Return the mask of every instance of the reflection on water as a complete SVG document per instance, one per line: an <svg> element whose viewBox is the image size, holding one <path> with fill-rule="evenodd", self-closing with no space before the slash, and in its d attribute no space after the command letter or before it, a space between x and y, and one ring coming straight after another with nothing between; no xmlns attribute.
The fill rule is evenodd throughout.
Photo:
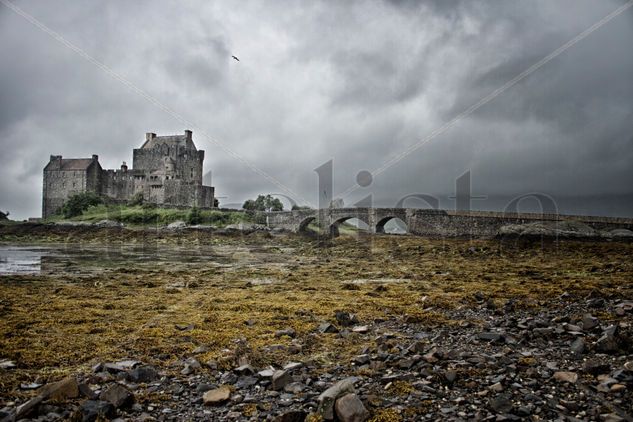
<svg viewBox="0 0 633 422"><path fill-rule="evenodd" d="M0 274L18 274L39 273L41 270L41 263L42 257L47 253L46 248L5 246L0 246Z"/></svg>
<svg viewBox="0 0 633 422"><path fill-rule="evenodd" d="M212 263L219 264L225 264L232 261L231 256L224 251L208 246L203 247L199 246L191 247L178 246L146 245L87 246L76 244L63 245L29 246L0 245L0 275L49 273L60 272L70 272L74 273L91 272L109 268L128 268L133 269L142 267L149 268L166 267L175 268L180 264ZM232 253L238 252L233 249Z"/></svg>

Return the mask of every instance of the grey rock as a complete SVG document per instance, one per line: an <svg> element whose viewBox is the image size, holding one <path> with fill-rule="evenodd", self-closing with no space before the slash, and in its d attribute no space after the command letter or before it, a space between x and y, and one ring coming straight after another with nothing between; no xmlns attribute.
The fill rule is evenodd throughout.
<svg viewBox="0 0 633 422"><path fill-rule="evenodd" d="M369 412L355 393L350 393L338 398L335 403L335 409L338 419L342 422L365 422L369 417Z"/></svg>
<svg viewBox="0 0 633 422"><path fill-rule="evenodd" d="M340 331L334 325L330 323L325 322L321 324L320 324L318 328L318 331L322 333L337 333Z"/></svg>
<svg viewBox="0 0 633 422"><path fill-rule="evenodd" d="M510 396L505 394L500 394L493 398L489 401L489 405L491 409L498 413L507 413L511 411L513 406L510 400Z"/></svg>
<svg viewBox="0 0 633 422"><path fill-rule="evenodd" d="M110 387L102 392L99 397L101 401L106 401L112 404L115 408L119 408L126 407L132 405L134 401L134 397L132 393L122 386L118 384L115 384Z"/></svg>
<svg viewBox="0 0 633 422"><path fill-rule="evenodd" d="M338 398L346 394L355 393L354 384L356 381L356 377L351 377L340 381L320 394L317 400L319 405L318 408L318 412L325 420L332 420L334 417L334 404Z"/></svg>
<svg viewBox="0 0 633 422"><path fill-rule="evenodd" d="M154 367L150 366L141 366L136 368L129 372L129 379L136 383L147 383L155 381L159 377L158 373Z"/></svg>
<svg viewBox="0 0 633 422"><path fill-rule="evenodd" d="M107 401L87 400L80 405L80 409L82 420L84 422L90 422L94 421L98 419L109 419L113 417L115 413L115 408L113 404Z"/></svg>
<svg viewBox="0 0 633 422"><path fill-rule="evenodd" d="M280 390L284 388L288 384L292 381L292 378L289 371L285 370L279 370L275 371L272 377L272 384L271 386L273 390Z"/></svg>

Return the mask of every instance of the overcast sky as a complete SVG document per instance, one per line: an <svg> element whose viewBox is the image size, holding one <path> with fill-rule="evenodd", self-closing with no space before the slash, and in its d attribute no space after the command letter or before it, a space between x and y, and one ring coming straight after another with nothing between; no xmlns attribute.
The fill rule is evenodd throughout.
<svg viewBox="0 0 633 422"><path fill-rule="evenodd" d="M201 135L202 131L310 202L317 203L317 166L334 159L334 196L352 186L359 170L373 170L420 140L626 2L613 0L361 1L268 1L264 2L96 1L24 0L14 4L192 124L187 125L0 3L0 208L19 218L41 215L42 170L51 153L75 158L98 154L103 168L118 168L123 160L131 163L132 149L140 147L146 131L172 135L192 128L195 144L206 151L205 171L210 171L221 203L239 203L260 193L283 193L282 189ZM424 193L438 196L443 207L452 208L455 178L470 169L474 194L491 198L474 204L478 208L499 209L513 196L537 191L555 197L562 212L633 216L633 11L632 7L474 113L373 179L373 183L344 199L347 206L371 193L379 205L392 205L405 194Z"/></svg>

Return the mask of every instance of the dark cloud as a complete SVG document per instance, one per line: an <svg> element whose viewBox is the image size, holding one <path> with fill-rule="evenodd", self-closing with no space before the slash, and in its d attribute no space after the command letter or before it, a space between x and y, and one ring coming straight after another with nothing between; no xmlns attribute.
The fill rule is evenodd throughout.
<svg viewBox="0 0 633 422"><path fill-rule="evenodd" d="M377 169L388 159L417 142L624 3L620 1L564 0L539 0L528 2L499 2L462 0L322 2L212 3L125 2L121 1L51 2L36 0L15 3L86 52L194 124L194 142L206 152L206 165L223 203L238 203L261 192L286 192L233 158L203 136L203 132L251 162L312 203L317 203L315 168L333 158L336 191L342 191L354 183L357 171ZM539 190L560 199L563 211L633 216L631 181L633 177L633 62L629 42L633 37L633 10L628 10L515 86L375 178L373 184L344 199L349 205L371 192L378 203L388 206L409 193L428 193L440 196L442 205L451 207L455 178L471 169L474 190L490 199L475 203L480 208L499 209L516 195ZM131 149L141 144L144 132L181 133L185 125L3 6L0 6L0 140L4 152L0 158L0 207L21 218L40 214L41 172L50 154L87 157L96 152L105 168L131 160Z"/></svg>

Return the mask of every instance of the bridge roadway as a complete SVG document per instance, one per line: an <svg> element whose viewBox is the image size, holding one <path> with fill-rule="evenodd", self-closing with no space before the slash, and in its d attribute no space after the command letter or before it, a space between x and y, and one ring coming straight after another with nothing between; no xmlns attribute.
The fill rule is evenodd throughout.
<svg viewBox="0 0 633 422"><path fill-rule="evenodd" d="M304 232L312 221L319 226L322 233L328 233L333 236L339 235L339 225L350 219L355 218L367 224L371 233L383 233L385 225L391 219L398 218L406 224L408 233L419 235L449 237L471 236L476 237L494 237L502 225L511 224L522 224L540 221L577 221L599 230L628 229L633 231L633 219L625 218L578 216L571 216L555 214L523 213L510 213L479 211L458 211L427 209L399 208L328 208L316 210L296 210L265 213L267 225L272 228L278 227L294 232Z"/></svg>

